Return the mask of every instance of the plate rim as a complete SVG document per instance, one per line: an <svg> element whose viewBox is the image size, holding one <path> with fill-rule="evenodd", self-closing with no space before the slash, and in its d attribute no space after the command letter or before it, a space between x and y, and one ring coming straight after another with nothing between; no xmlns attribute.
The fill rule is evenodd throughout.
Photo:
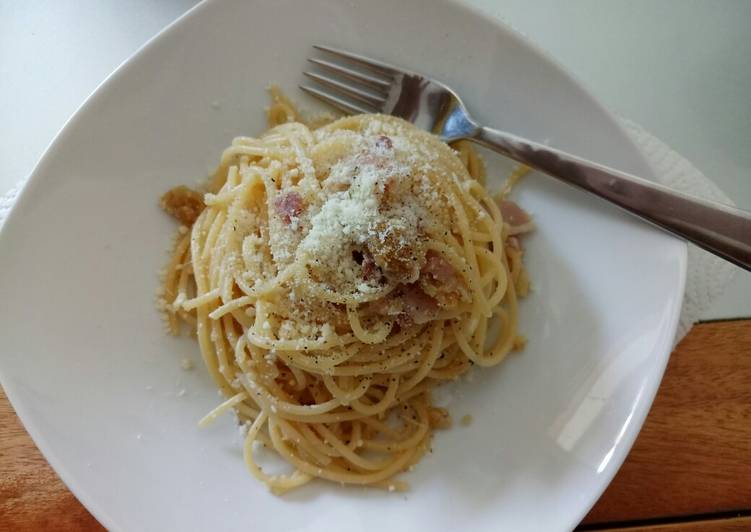
<svg viewBox="0 0 751 532"><path fill-rule="evenodd" d="M672 352L684 297L687 273L688 246L684 240L667 237L678 253L678 291L675 304L664 328L660 332L661 359L656 376L650 387L643 390L645 407L637 411L611 459L611 463L618 464L602 477L603 481L582 506L572 522L560 523L567 529L573 529L586 516L608 487L623 464L642 428L645 420L650 411ZM26 180L0 228L0 248L8 229L30 195L30 190L39 184L44 169L69 131L101 94L117 81L140 56L187 20L198 16L211 5L220 4L225 0L201 0L164 27L135 50L98 84L67 119L45 148ZM616 115L599 100L584 82L578 79L549 52L519 30L498 18L488 11L465 0L440 0L445 4L452 5L467 12L473 16L483 18L498 30L509 34L539 57L583 94L596 109L606 117L630 145L643 164L651 171L650 179L654 179L654 169L642 150L635 144ZM108 530L123 530L120 524L111 519L107 510L89 496L89 491L78 485L65 463L57 457L52 445L41 433L35 423L26 421L31 418L23 401L17 397L15 387L0 365L0 385L23 427L50 466L80 503Z"/></svg>

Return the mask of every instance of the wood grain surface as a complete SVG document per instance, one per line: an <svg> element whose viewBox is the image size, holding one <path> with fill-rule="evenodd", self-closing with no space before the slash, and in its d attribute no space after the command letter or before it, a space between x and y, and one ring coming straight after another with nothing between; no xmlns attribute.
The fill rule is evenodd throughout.
<svg viewBox="0 0 751 532"><path fill-rule="evenodd" d="M731 532L751 530L751 422L751 319L701 324L695 327L673 353L654 405L628 458L608 489L584 521L586 530L649 532ZM27 532L43 530L99 532L102 528L74 497L52 470L31 441L4 395L0 389L0 530ZM734 511L744 515L736 518Z"/></svg>
<svg viewBox="0 0 751 532"><path fill-rule="evenodd" d="M697 326L679 345L671 357L666 373L647 419L627 459L612 483L585 520L589 522L621 521L751 509L751 320L705 323Z"/></svg>
<svg viewBox="0 0 751 532"><path fill-rule="evenodd" d="M0 387L0 531L34 532L52 530L63 532L82 531L98 531L103 529L99 524L67 488L48 464L26 432Z"/></svg>
<svg viewBox="0 0 751 532"><path fill-rule="evenodd" d="M653 525L641 525L602 529L598 529L604 532L715 532L746 532L751 530L751 518L746 517L729 518L686 520L681 520L676 522Z"/></svg>

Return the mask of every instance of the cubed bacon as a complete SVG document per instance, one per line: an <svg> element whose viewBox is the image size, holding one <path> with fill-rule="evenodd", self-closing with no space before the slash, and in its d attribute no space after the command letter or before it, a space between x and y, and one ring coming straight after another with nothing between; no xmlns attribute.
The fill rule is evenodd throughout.
<svg viewBox="0 0 751 532"><path fill-rule="evenodd" d="M363 276L364 280L369 281L373 280L377 280L381 278L381 271L374 259L372 255L369 251L365 250L362 254L362 260L361 264Z"/></svg>
<svg viewBox="0 0 751 532"><path fill-rule="evenodd" d="M423 324L435 319L438 315L440 308L436 300L424 292L417 283L402 285L385 298L369 303L370 311L383 316L395 317L397 324L401 327L406 327L415 324Z"/></svg>
<svg viewBox="0 0 751 532"><path fill-rule="evenodd" d="M443 308L450 308L457 304L466 294L463 282L459 274L452 265L440 253L430 250L426 255L426 261L420 272L419 284L426 293L437 301L438 305Z"/></svg>
<svg viewBox="0 0 751 532"><path fill-rule="evenodd" d="M382 135L377 138L375 145L378 149L385 150L389 150L393 148L393 142L388 136Z"/></svg>
<svg viewBox="0 0 751 532"><path fill-rule="evenodd" d="M515 236L512 236L507 239L507 244L510 248L518 250L522 249L520 240Z"/></svg>
<svg viewBox="0 0 751 532"><path fill-rule="evenodd" d="M440 309L436 300L427 294L416 284L412 284L405 287L401 294L402 308L402 314L399 315L398 322L419 324L427 323L437 317Z"/></svg>
<svg viewBox="0 0 751 532"><path fill-rule="evenodd" d="M513 201L503 199L503 200L498 201L498 205L501 212L502 217L505 222L512 226L519 226L530 222L531 218L526 212Z"/></svg>
<svg viewBox="0 0 751 532"><path fill-rule="evenodd" d="M400 299L392 294L390 294L385 297L368 303L367 306L369 311L375 314L383 316L388 316L390 317L399 315L402 311L402 304Z"/></svg>
<svg viewBox="0 0 751 532"><path fill-rule="evenodd" d="M421 270L421 275L425 275L429 276L434 280L442 284L449 284L454 285L457 281L456 271L452 265L439 253L429 249L426 255L426 261Z"/></svg>
<svg viewBox="0 0 751 532"><path fill-rule="evenodd" d="M274 203L275 207L283 222L283 223L287 224L291 223L292 219L300 215L303 211L305 206L302 197L296 192L292 191L278 196Z"/></svg>

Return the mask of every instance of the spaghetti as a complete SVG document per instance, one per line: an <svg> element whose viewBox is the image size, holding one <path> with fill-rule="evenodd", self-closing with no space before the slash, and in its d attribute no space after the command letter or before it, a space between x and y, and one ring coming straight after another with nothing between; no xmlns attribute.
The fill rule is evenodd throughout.
<svg viewBox="0 0 751 532"><path fill-rule="evenodd" d="M219 166L203 195L180 186L163 196L162 206L182 222L164 281L161 303L171 332L177 334L184 323L196 335L204 362L226 400L199 423L203 425L232 409L246 429L243 454L249 471L279 494L318 478L346 484L377 486L397 491L407 487L394 476L412 467L430 447L433 429L449 426L448 412L431 404L431 390L442 382L455 380L473 365L493 366L525 342L517 333L517 295L528 290L517 229L503 220L502 207L485 191L483 163L466 142L455 148L397 118L379 115L351 116L315 128L304 125L294 106L277 93L268 115L272 128L258 138L239 137L223 152ZM255 441L274 451L294 468L288 475L270 475L255 461Z"/></svg>

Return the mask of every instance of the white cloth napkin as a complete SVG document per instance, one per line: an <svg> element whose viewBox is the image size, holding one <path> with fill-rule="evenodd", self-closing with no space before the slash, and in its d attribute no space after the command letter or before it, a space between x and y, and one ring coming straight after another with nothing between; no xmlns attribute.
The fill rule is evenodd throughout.
<svg viewBox="0 0 751 532"><path fill-rule="evenodd" d="M730 199L708 178L692 165L689 161L635 123L622 119L621 123L633 141L646 157L654 172L660 182L677 190L697 196L732 205ZM724 261L690 244L688 254L688 268L686 290L675 342L679 341L683 338L700 316L722 292L734 274L735 267ZM0 228L25 182L25 178L0 198Z"/></svg>
<svg viewBox="0 0 751 532"><path fill-rule="evenodd" d="M674 189L699 197L727 204L735 205L718 186L701 172L688 160L638 125L628 120L620 119L621 124L646 158L659 182ZM688 250L687 278L683 303L675 340L676 344L686 335L702 314L721 294L736 272L737 268L729 263L689 243Z"/></svg>

